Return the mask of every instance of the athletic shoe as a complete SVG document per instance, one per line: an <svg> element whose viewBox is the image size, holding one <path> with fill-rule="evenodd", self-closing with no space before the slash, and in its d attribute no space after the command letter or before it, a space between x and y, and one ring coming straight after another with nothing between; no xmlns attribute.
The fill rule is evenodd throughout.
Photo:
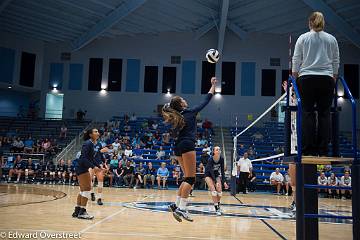
<svg viewBox="0 0 360 240"><path fill-rule="evenodd" d="M296 208L296 205L294 201L293 201L290 206L290 210L294 210L292 209Z"/></svg>
<svg viewBox="0 0 360 240"><path fill-rule="evenodd" d="M77 217L79 219L91 220L94 219L94 216L90 215L86 212L86 209L80 209L84 211L80 211Z"/></svg>
<svg viewBox="0 0 360 240"><path fill-rule="evenodd" d="M103 203L100 197L97 201L98 206L99 205L103 205Z"/></svg>
<svg viewBox="0 0 360 240"><path fill-rule="evenodd" d="M91 193L91 201L95 201L96 200L95 195L95 193Z"/></svg>
<svg viewBox="0 0 360 240"><path fill-rule="evenodd" d="M73 213L72 212L72 217L76 218L77 217L78 217L79 212L81 208L77 206L76 208L75 206L75 209Z"/></svg>
<svg viewBox="0 0 360 240"><path fill-rule="evenodd" d="M216 211L216 215L219 216L223 215L222 214L221 210L220 209L219 207Z"/></svg>
<svg viewBox="0 0 360 240"><path fill-rule="evenodd" d="M177 207L175 203L173 203L168 206L170 207L168 207L170 212L176 212L174 211L178 208Z"/></svg>
<svg viewBox="0 0 360 240"><path fill-rule="evenodd" d="M178 207L175 212L176 214L186 220L186 221L193 222L193 219L192 219L187 211L182 210L181 211Z"/></svg>
<svg viewBox="0 0 360 240"><path fill-rule="evenodd" d="M296 212L296 206L295 206L290 210L294 213Z"/></svg>
<svg viewBox="0 0 360 240"><path fill-rule="evenodd" d="M288 196L288 193L286 193L285 196Z"/></svg>
<svg viewBox="0 0 360 240"><path fill-rule="evenodd" d="M340 199L345 200L346 200L346 197L344 196Z"/></svg>
<svg viewBox="0 0 360 240"><path fill-rule="evenodd" d="M169 212L171 212L173 216L175 219L176 220L179 222L182 222L182 220L180 216L176 213L177 206L173 203L168 206Z"/></svg>

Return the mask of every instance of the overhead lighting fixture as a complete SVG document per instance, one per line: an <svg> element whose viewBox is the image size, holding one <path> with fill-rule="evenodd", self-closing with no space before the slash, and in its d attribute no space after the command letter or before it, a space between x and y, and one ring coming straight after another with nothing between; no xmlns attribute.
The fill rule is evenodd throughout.
<svg viewBox="0 0 360 240"><path fill-rule="evenodd" d="M12 85L11 87L9 84L8 89L12 89Z"/></svg>

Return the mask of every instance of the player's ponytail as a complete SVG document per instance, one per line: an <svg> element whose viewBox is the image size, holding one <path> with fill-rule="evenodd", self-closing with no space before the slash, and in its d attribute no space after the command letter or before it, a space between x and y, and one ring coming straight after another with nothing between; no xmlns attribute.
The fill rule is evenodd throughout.
<svg viewBox="0 0 360 240"><path fill-rule="evenodd" d="M170 103L165 104L163 108L162 109L162 115L165 121L166 122L170 123L174 129L179 129L181 130L185 125L185 121L183 115L180 113L183 109L181 105L181 97L177 96L176 96L172 98Z"/></svg>

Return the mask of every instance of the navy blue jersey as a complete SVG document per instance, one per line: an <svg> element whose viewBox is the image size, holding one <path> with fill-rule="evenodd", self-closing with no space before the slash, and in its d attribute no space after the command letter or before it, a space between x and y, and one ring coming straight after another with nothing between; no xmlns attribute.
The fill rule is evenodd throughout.
<svg viewBox="0 0 360 240"><path fill-rule="evenodd" d="M224 182L225 182L224 162L224 160L221 156L220 159L216 162L213 158L211 156L205 168L205 176L211 177L214 181L218 177L220 177L223 183Z"/></svg>
<svg viewBox="0 0 360 240"><path fill-rule="evenodd" d="M48 162L48 164L46 164L45 169L47 171L55 172L55 166L52 162Z"/></svg>
<svg viewBox="0 0 360 240"><path fill-rule="evenodd" d="M197 114L208 104L213 96L213 94L209 93L206 96L205 100L199 105L192 108L188 108L183 110L181 113L183 116L185 121L185 125L180 131L177 138L177 142L178 142L184 139L190 139L194 141L195 141L196 131L197 130L196 119Z"/></svg>
<svg viewBox="0 0 360 240"><path fill-rule="evenodd" d="M89 167L93 168L96 166L100 167L97 161L98 153L99 149L98 148L99 145L94 145L94 143L90 140L88 140L83 143L83 144L80 157L79 158L79 164L80 166L80 162L88 162L86 163L90 166Z"/></svg>
<svg viewBox="0 0 360 240"><path fill-rule="evenodd" d="M147 169L146 167L146 175L149 175L147 174L151 175L155 175L156 171L156 169L155 168L151 168L150 170L149 166Z"/></svg>
<svg viewBox="0 0 360 240"><path fill-rule="evenodd" d="M18 169L19 170L23 168L23 164L22 161L17 161L19 162L15 162L13 167L14 169Z"/></svg>
<svg viewBox="0 0 360 240"><path fill-rule="evenodd" d="M100 142L96 142L98 143L94 146L95 157L94 157L96 162L99 165L104 163L105 158L104 154L99 151L102 149L102 144Z"/></svg>
<svg viewBox="0 0 360 240"><path fill-rule="evenodd" d="M60 164L58 165L56 170L59 172L65 172L66 170L66 165L65 164L63 165Z"/></svg>

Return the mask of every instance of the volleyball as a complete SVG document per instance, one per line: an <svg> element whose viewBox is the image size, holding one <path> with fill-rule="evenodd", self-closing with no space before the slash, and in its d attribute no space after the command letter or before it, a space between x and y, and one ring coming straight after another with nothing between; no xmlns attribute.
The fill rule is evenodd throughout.
<svg viewBox="0 0 360 240"><path fill-rule="evenodd" d="M220 55L218 50L214 49L209 49L206 54L206 58L209 63L214 63L218 62Z"/></svg>

